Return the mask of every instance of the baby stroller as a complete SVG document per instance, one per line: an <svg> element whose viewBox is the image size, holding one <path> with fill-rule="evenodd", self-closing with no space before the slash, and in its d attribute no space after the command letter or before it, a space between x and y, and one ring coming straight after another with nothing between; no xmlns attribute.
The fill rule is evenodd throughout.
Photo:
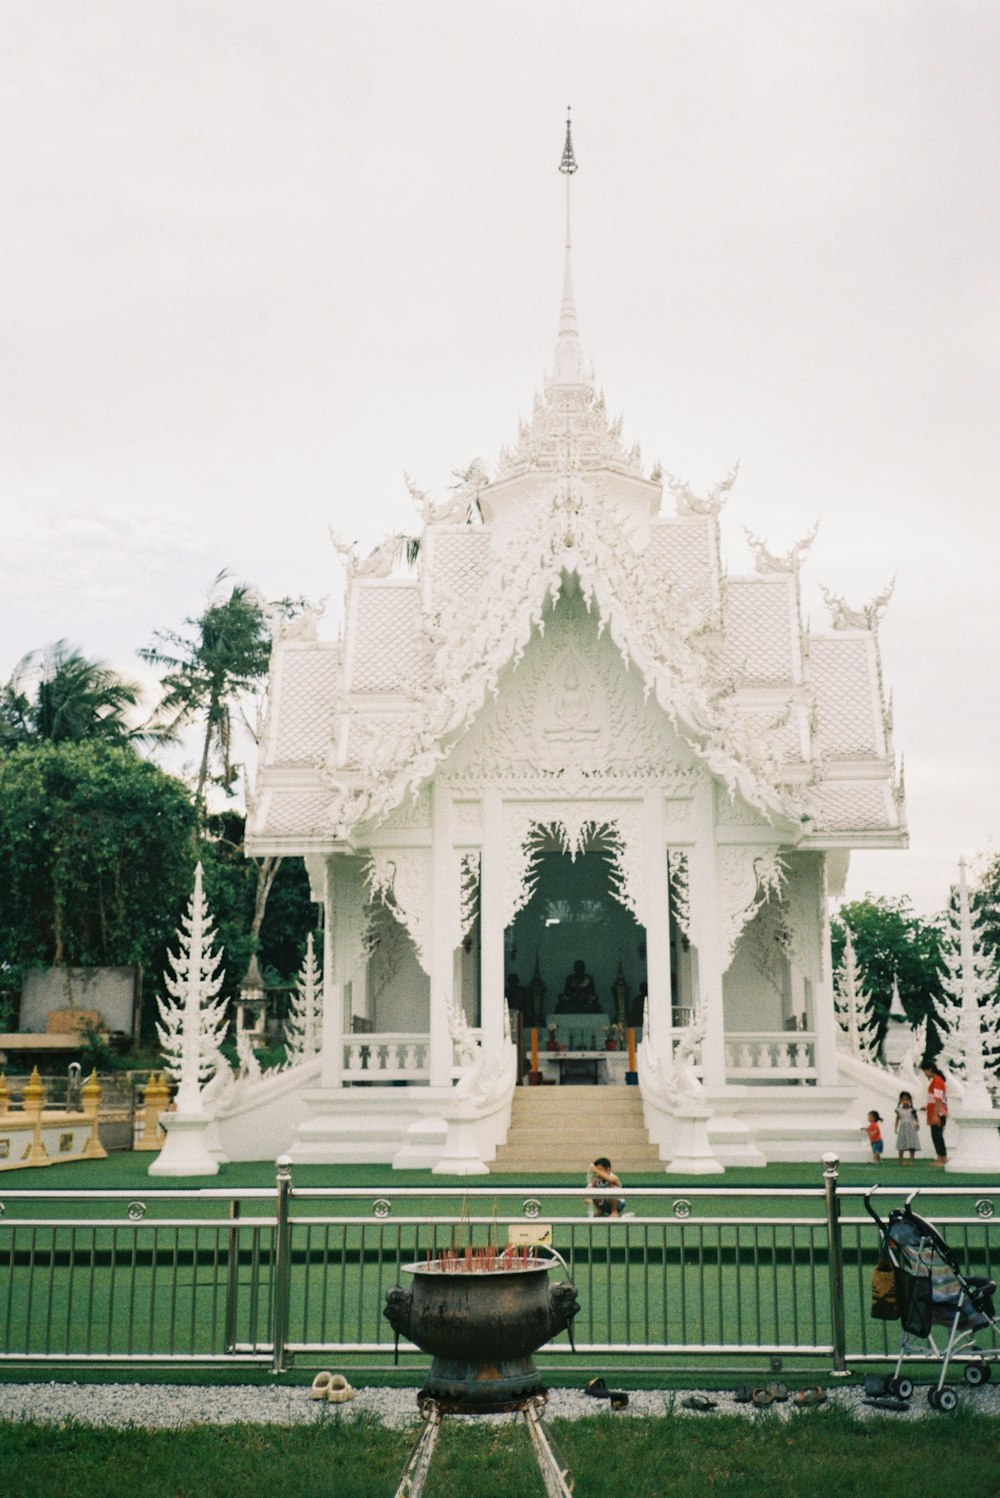
<svg viewBox="0 0 1000 1498"><path fill-rule="evenodd" d="M992 1299L997 1287L993 1279L964 1275L957 1259L934 1226L911 1211L912 1192L901 1209L891 1210L885 1223L870 1203L875 1188L865 1194L865 1208L881 1232L880 1261L891 1265L902 1335L895 1371L878 1392L909 1400L915 1388L911 1379L900 1375L902 1364L909 1355L941 1361L940 1375L927 1396L932 1409L952 1411L958 1402L954 1389L944 1386L949 1364L956 1354L965 1354L964 1379L972 1387L988 1382L997 1351L981 1352L975 1345L976 1334L989 1326L1000 1332ZM914 1349L914 1339L927 1339L928 1349ZM945 1345L939 1347L932 1328L938 1326Z"/></svg>

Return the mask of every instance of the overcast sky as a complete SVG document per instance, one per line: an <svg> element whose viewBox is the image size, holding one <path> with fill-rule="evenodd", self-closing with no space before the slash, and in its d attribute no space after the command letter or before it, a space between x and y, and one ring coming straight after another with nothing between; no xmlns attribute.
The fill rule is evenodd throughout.
<svg viewBox="0 0 1000 1498"><path fill-rule="evenodd" d="M333 593L332 626L342 582L327 525L367 544L418 524L401 475L442 494L455 470L511 441L552 356L561 287L563 180L558 174L567 102L574 106L574 273L583 342L627 440L699 488L742 463L723 521L729 570L750 570L744 525L783 552L821 521L805 573L804 606L815 627L827 624L820 581L859 607L899 574L880 638L909 792L910 851L855 856L847 893L908 894L925 914L943 905L959 858L1000 850L997 761L1000 408L1000 5L992 0L655 0L651 3L535 0L3 0L0 4L0 519L0 680L25 652L61 637L136 676L135 649L197 610L221 567L276 595Z"/></svg>

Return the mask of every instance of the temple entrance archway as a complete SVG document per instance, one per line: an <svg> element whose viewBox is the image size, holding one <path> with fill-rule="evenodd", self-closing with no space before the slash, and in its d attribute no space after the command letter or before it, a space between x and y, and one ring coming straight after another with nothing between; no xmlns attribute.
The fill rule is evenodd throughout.
<svg viewBox="0 0 1000 1498"><path fill-rule="evenodd" d="M562 1029L580 1030L580 1035L560 1034L560 1040L586 1048L603 1044L604 1028L613 1022L638 1023L642 1017L640 991L646 977L646 932L616 893L613 853L606 840L596 833L574 855L561 846L557 835L536 838L531 869L532 893L504 933L505 986L509 1001L521 1009L527 1024L544 1025L549 1018L557 1018L566 981L580 962L592 983L562 1003L567 1016L592 1015L592 1019L568 1018Z"/></svg>

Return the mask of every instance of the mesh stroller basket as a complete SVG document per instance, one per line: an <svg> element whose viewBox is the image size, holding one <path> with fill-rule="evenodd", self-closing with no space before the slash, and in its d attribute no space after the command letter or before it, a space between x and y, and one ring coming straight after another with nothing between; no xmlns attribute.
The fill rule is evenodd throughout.
<svg viewBox="0 0 1000 1498"><path fill-rule="evenodd" d="M947 1246L932 1226L911 1212L893 1212L886 1233L885 1251L896 1271L896 1291L902 1329L911 1336L927 1337L934 1324L951 1328L956 1324L959 1331L975 1331L991 1324L995 1314L991 1295L992 1281L965 1278L959 1273Z"/></svg>

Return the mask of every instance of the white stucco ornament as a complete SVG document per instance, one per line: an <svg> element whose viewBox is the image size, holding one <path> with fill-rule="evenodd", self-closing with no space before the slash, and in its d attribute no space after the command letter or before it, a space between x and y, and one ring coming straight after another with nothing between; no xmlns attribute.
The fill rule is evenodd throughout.
<svg viewBox="0 0 1000 1498"><path fill-rule="evenodd" d="M200 861L196 868L194 889L188 912L179 931L179 953L169 955L169 971L163 976L168 997L159 1001L158 1035L167 1068L178 1083L174 1110L163 1117L167 1141L149 1169L152 1175L216 1174L220 1156L213 1146L211 1135L215 1106L224 1088L232 1083L232 1072L220 1049L227 1027L227 1002L220 996L222 951L213 951L215 936L203 890L203 873Z"/></svg>

